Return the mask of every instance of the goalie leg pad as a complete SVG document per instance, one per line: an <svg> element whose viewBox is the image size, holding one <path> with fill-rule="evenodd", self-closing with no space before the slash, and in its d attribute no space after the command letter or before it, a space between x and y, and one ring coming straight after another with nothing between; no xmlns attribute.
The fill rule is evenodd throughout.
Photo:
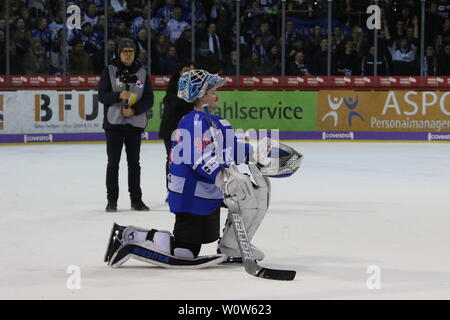
<svg viewBox="0 0 450 320"><path fill-rule="evenodd" d="M171 232L163 230L148 230L133 226L124 227L114 224L105 258L105 262L110 266L117 269L129 259L132 258L167 268L180 267L198 268L207 266L222 262L225 259L223 255L200 257L196 258L200 250L200 245L196 245L192 246L175 241Z"/></svg>
<svg viewBox="0 0 450 320"><path fill-rule="evenodd" d="M227 170L229 174L225 183L224 200L229 209L229 214L238 210L242 215L249 239L251 241L262 221L268 208L270 196L270 183L268 179L262 175L257 166L253 165L248 165L256 184L253 184L248 176L241 173L232 166ZM232 224L230 216L226 222L222 238L219 242L219 251L230 257L236 258L241 257L239 246ZM260 260L264 258L263 252L252 245L253 253L256 259Z"/></svg>
<svg viewBox="0 0 450 320"><path fill-rule="evenodd" d="M169 231L152 229L150 230L132 226L125 227L114 224L110 236L106 254L104 260L112 267L118 267L127 261L131 257L125 248L130 245L137 245L148 248L154 249L161 253L171 254L171 244L173 241L173 236Z"/></svg>
<svg viewBox="0 0 450 320"><path fill-rule="evenodd" d="M202 256L195 258L180 257L165 253L157 250L149 244L151 242L147 241L142 244L138 244L126 243L121 246L112 257L109 263L111 267L116 268L120 266L130 258L133 258L150 264L169 269L176 268L198 269L216 265L225 261L226 257L225 255L216 255Z"/></svg>

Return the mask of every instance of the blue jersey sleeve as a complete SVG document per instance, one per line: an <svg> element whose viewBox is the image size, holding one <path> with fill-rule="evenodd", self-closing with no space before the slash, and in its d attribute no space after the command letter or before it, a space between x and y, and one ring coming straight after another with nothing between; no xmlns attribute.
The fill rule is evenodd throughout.
<svg viewBox="0 0 450 320"><path fill-rule="evenodd" d="M222 136L224 137L224 147L225 161L227 165L233 162L237 164L248 163L249 155L252 149L250 144L242 141L238 139L233 128L230 123L226 120L217 116L216 122L220 123L220 128L222 132Z"/></svg>
<svg viewBox="0 0 450 320"><path fill-rule="evenodd" d="M201 113L195 113L183 118L180 122L177 131L178 139L173 148L173 156L178 156L178 160L189 166L198 176L207 181L214 182L217 175L223 166L228 166L233 162L237 164L248 162L248 158L251 148L249 144L238 140L232 127L227 121L217 116L213 116L213 127L215 142L212 136L206 120ZM172 160L176 162L177 158Z"/></svg>
<svg viewBox="0 0 450 320"><path fill-rule="evenodd" d="M183 164L188 166L198 175L202 178L212 182L214 182L217 175L220 171L221 165L220 157L216 153L215 147L205 119L195 114L184 117L180 122L176 132L176 142L174 142L172 150L172 161L176 163L182 162Z"/></svg>

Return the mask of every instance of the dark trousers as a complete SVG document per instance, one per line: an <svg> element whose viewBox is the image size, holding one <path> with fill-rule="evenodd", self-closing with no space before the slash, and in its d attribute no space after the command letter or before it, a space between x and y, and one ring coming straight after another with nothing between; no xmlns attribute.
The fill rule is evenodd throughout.
<svg viewBox="0 0 450 320"><path fill-rule="evenodd" d="M169 160L172 144L172 142L170 138L163 138L164 144L166 151L166 167L165 165L166 173L166 188L168 191L168 183L169 165Z"/></svg>
<svg viewBox="0 0 450 320"><path fill-rule="evenodd" d="M210 214L206 215L201 215L179 212L175 213L175 223L173 231L174 239L174 248L186 248L192 251L192 252L196 258L200 251L202 244L210 243L219 239L220 233L220 207L219 207Z"/></svg>
<svg viewBox="0 0 450 320"><path fill-rule="evenodd" d="M137 201L141 200L142 196L140 185L140 172L141 170L139 161L140 159L141 133L140 131L130 131L107 130L106 135L108 162L106 178L107 196L107 200L117 201L119 194L119 166L123 144L125 145L128 167L128 190L130 194L131 201Z"/></svg>

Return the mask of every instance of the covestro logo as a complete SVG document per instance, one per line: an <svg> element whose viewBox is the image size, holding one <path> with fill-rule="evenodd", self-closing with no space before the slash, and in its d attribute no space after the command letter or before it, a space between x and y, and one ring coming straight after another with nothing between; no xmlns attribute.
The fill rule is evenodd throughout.
<svg viewBox="0 0 450 320"><path fill-rule="evenodd" d="M53 142L53 138L52 134L47 134L49 135L24 135L24 143L34 143Z"/></svg>

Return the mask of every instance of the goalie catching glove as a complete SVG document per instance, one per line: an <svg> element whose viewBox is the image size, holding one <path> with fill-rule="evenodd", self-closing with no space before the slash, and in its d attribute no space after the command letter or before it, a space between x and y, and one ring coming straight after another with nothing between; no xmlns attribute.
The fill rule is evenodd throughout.
<svg viewBox="0 0 450 320"><path fill-rule="evenodd" d="M303 155L298 152L291 147L279 142L266 137L260 141L249 159L249 163L256 163L260 168L261 173L265 176L278 178L292 176L299 168L303 159Z"/></svg>

